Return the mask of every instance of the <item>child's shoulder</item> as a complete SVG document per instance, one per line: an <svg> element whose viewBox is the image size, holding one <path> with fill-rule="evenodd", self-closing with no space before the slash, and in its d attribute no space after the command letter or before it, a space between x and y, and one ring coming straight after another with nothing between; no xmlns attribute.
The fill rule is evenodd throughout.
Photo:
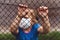
<svg viewBox="0 0 60 40"><path fill-rule="evenodd" d="M41 26L39 23L35 23L34 25L33 23L33 28L37 28L36 29Z"/></svg>
<svg viewBox="0 0 60 40"><path fill-rule="evenodd" d="M35 23L35 24L32 25L34 26L39 26L40 24L39 23Z"/></svg>

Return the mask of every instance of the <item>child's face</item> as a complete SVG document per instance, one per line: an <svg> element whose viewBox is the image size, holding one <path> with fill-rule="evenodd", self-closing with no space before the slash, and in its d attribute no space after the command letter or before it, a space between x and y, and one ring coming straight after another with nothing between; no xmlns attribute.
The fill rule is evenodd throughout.
<svg viewBox="0 0 60 40"><path fill-rule="evenodd" d="M25 12L25 16L23 17L28 18L32 18L31 12L28 10L29 11Z"/></svg>
<svg viewBox="0 0 60 40"><path fill-rule="evenodd" d="M32 24L32 14L31 11L29 9L26 9L25 11L22 12L22 14L21 14L23 17L22 17L21 21L23 21L23 24L22 26L24 30L25 28L29 29L31 27L31 24ZM25 25L26 23L27 25ZM25 25L25 26L24 25ZM21 26L20 27L21 27Z"/></svg>
<svg viewBox="0 0 60 40"><path fill-rule="evenodd" d="M32 14L30 10L28 9L26 9L22 14L24 18L28 18L32 19Z"/></svg>

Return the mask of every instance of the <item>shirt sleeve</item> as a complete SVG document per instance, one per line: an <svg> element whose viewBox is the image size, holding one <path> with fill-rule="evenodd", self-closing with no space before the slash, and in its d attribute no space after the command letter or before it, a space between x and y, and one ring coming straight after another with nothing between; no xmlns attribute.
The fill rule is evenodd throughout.
<svg viewBox="0 0 60 40"><path fill-rule="evenodd" d="M33 25L34 27L34 29L38 29L41 25L38 23L37 23Z"/></svg>

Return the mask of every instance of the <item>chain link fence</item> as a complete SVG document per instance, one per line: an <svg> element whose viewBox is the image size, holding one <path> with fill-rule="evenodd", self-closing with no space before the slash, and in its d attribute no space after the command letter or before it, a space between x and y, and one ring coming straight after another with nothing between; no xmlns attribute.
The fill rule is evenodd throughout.
<svg viewBox="0 0 60 40"><path fill-rule="evenodd" d="M29 8L31 8L35 10L40 6L47 6L49 10L49 13L48 13L51 26L50 29L52 31L60 31L60 0L0 0L0 34L3 33L10 33L9 30L9 28L12 23L16 17L16 16L18 12L18 4L25 4L29 6Z"/></svg>

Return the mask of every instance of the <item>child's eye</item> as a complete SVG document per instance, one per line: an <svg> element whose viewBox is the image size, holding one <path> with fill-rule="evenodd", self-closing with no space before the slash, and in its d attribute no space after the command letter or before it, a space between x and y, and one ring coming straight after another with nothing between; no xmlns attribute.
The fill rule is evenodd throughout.
<svg viewBox="0 0 60 40"><path fill-rule="evenodd" d="M28 13L29 12L26 12L26 16Z"/></svg>

